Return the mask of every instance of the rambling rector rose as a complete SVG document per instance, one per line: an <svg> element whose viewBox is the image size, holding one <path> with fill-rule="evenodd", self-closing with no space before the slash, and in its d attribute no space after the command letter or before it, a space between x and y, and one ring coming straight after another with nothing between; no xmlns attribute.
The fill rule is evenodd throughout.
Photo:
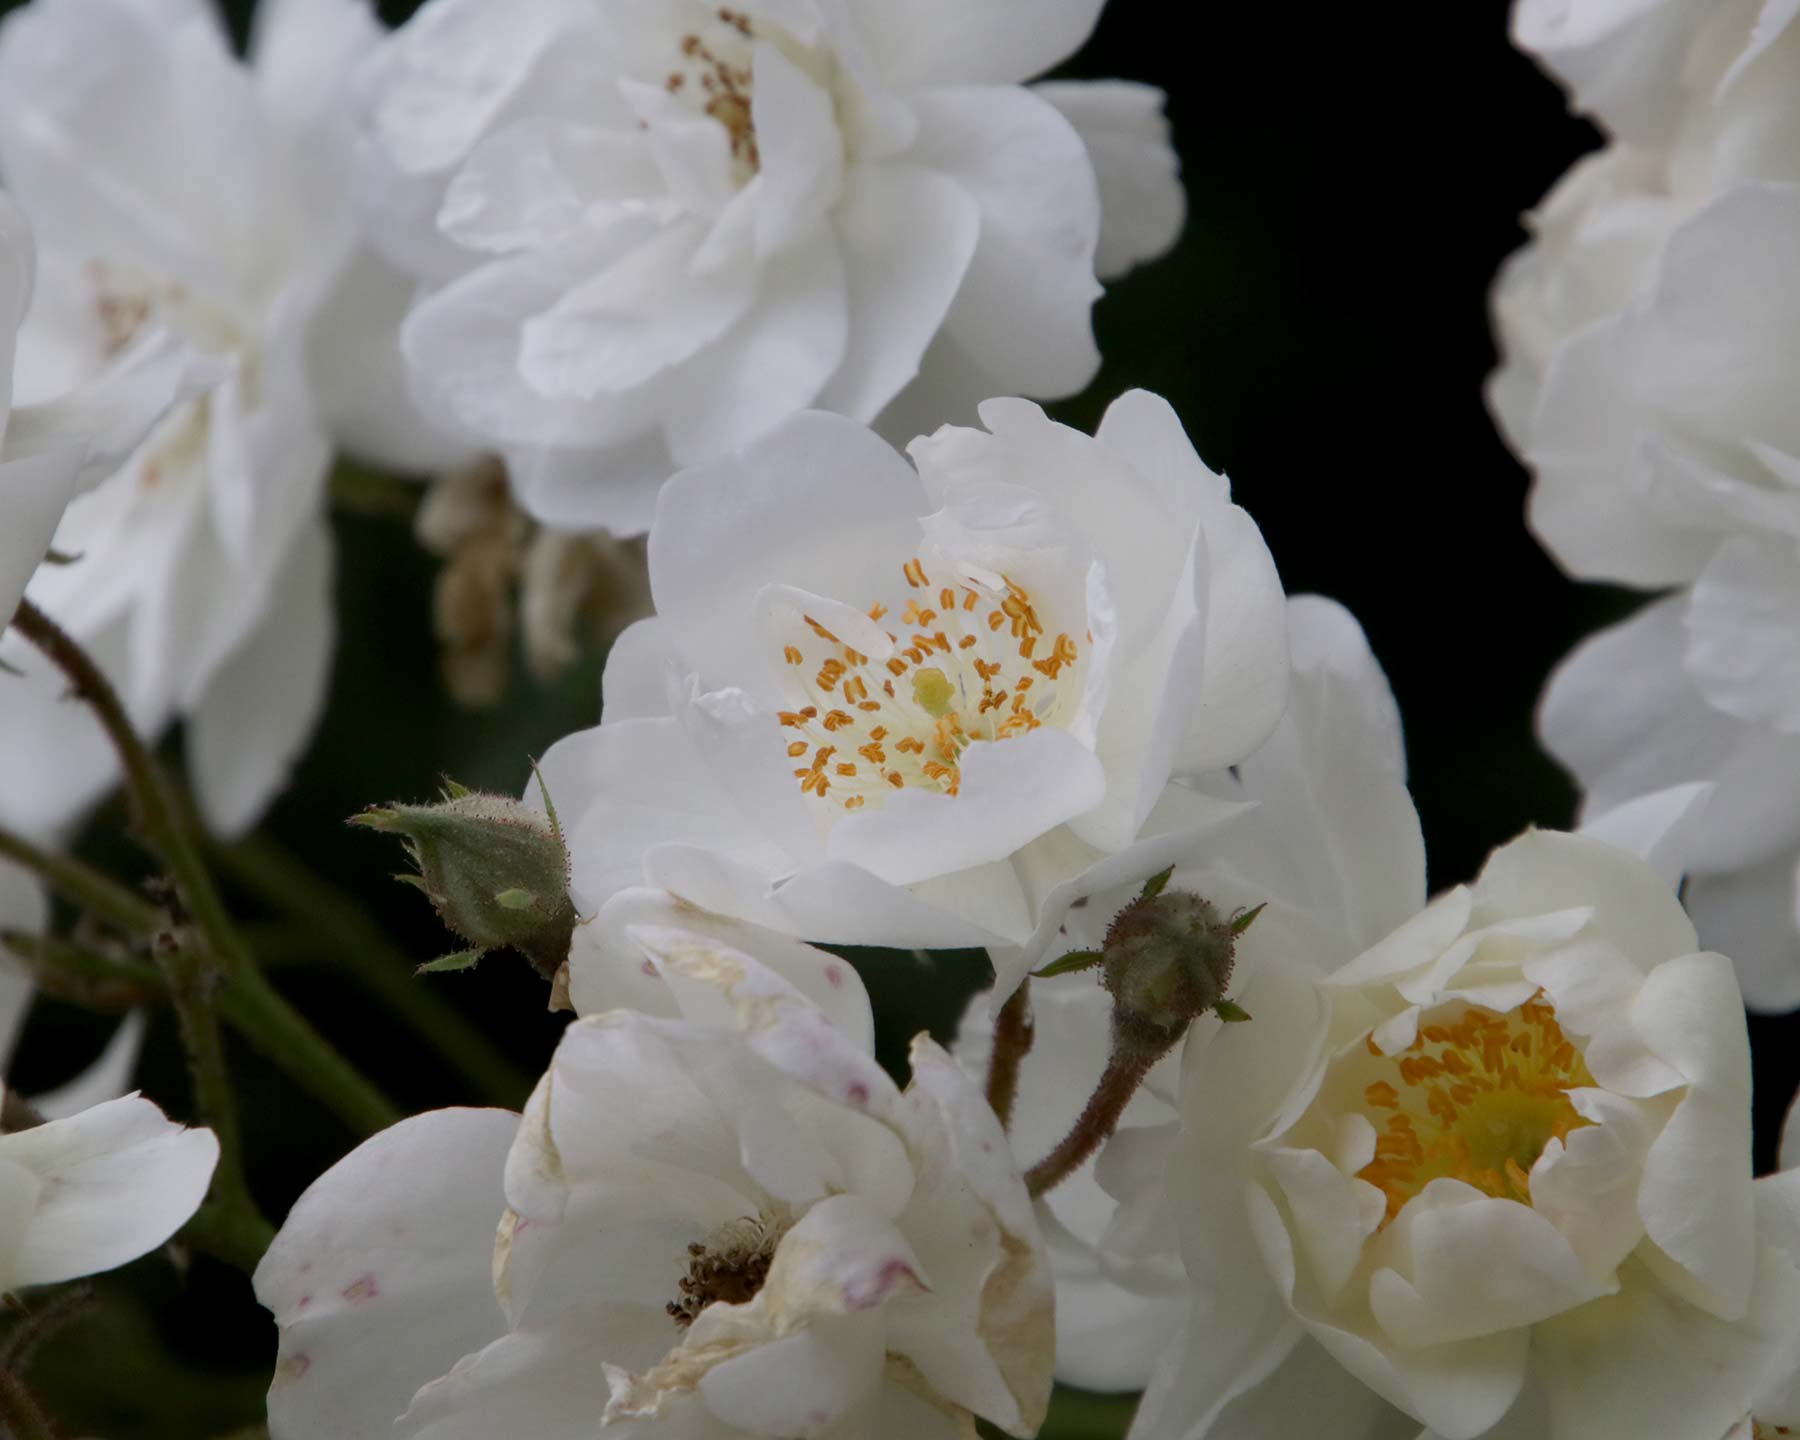
<svg viewBox="0 0 1800 1440"><path fill-rule="evenodd" d="M679 474L664 490L648 549L656 616L625 631L606 663L602 725L553 746L541 767L569 841L575 902L587 914L620 890L649 882L702 907L820 943L992 947L1008 987L1051 940L1060 917L1079 895L1140 880L1175 860L1196 834L1243 808L1186 783L1244 759L1279 721L1289 667L1282 591L1260 532L1196 455L1166 402L1137 391L1113 404L1095 438L1052 423L1028 401L988 401L984 430L947 427L909 447L916 471L864 427L829 413L803 413L734 457Z"/></svg>
<svg viewBox="0 0 1800 1440"><path fill-rule="evenodd" d="M1458 887L1324 980L1285 956L1266 956L1237 994L1257 1020L1192 1037L1183 1074L1173 1196L1192 1293L1184 1333L1158 1370L1133 1432L1140 1437L1266 1437L1326 1413L1339 1433L1406 1440L1425 1434L1445 1440L1642 1440L1643 1436L1722 1437L1750 1411L1771 1425L1800 1419L1784 1388L1800 1369L1800 1197L1793 1174L1752 1183L1748 1041L1730 961L1697 950L1693 929L1662 877L1634 856L1588 837L1531 832L1495 854L1473 887Z"/></svg>
<svg viewBox="0 0 1800 1440"><path fill-rule="evenodd" d="M927 1037L913 1043L913 1083L902 1093L872 1059L865 1034L847 1033L758 959L702 933L635 926L636 957L679 1002L680 1018L617 1011L574 1022L521 1120L505 1112L444 1110L408 1119L358 1148L303 1195L256 1274L257 1291L281 1324L281 1350L268 1402L272 1440L638 1437L905 1440L971 1436L975 1414L1020 1437L1036 1433L1048 1397L1052 1333L1051 1288L1032 1211L997 1122L977 1089ZM861 989L850 968L821 955L821 968L846 995Z"/></svg>
<svg viewBox="0 0 1800 1440"><path fill-rule="evenodd" d="M1355 619L1339 606L1313 596L1290 600L1288 620L1294 672L1288 709L1275 733L1231 772L1211 780L1220 797L1252 803L1249 813L1201 839L1179 858L1168 888L1205 897L1225 912L1264 906L1236 946L1235 990L1272 954L1324 976L1418 911L1425 899L1424 843L1406 785L1398 710ZM1058 1293L1058 1379L1091 1390L1142 1390L1187 1305L1169 1170L1175 1146L1180 1049L1158 1063L1125 1111L1120 1129L1101 1155L1043 1197L1041 1208ZM1101 1073L1109 1051L1112 999L1090 972L1032 981L1029 995L1035 1039L1022 1064L1009 1138L1022 1166L1039 1159L1069 1132ZM1131 884L1094 895L1064 915L1049 955L1101 947L1111 918L1137 891ZM974 1075L985 1076L991 1053L992 992L973 1001L958 1036L957 1057ZM1203 1038L1221 1023L1206 1017L1195 1028Z"/></svg>
<svg viewBox="0 0 1800 1440"><path fill-rule="evenodd" d="M1099 366L1088 318L1099 284L1174 243L1184 206L1157 90L1116 82L1021 85L1072 54L1097 22L1103 0L749 0L726 6L687 0L429 0L364 68L357 186L372 239L429 287L403 331L415 392L430 411L504 454L520 501L547 524L634 534L649 526L658 485L677 468L713 461L809 406L871 421L915 380L888 429L904 438L927 424L968 417L977 400L999 392L1054 397L1081 390Z"/></svg>
<svg viewBox="0 0 1800 1440"><path fill-rule="evenodd" d="M330 552L323 511L333 423L352 375L365 394L383 353L367 295L346 307L337 286L369 279L349 266L356 240L343 180L348 140L336 89L352 60L380 37L363 0L269 0L259 8L249 63L239 62L214 8L203 0L38 0L11 12L0 29L0 176L33 222L41 249L31 307L11 373L14 400L32 404L95 380L161 332L211 362L206 386L171 410L142 445L118 447L57 528L54 548L73 563L40 568L29 594L97 658L123 694L136 725L151 736L184 719L191 774L207 818L224 830L247 826L279 785L319 714L331 649ZM63 681L15 639L3 655L28 678L6 681L0 712L0 814L13 826L42 831L73 819L113 781L117 765L96 724L62 699ZM374 449L421 425L390 404L383 434L359 427ZM398 361L390 306L386 350ZM350 439L367 416L343 418Z"/></svg>

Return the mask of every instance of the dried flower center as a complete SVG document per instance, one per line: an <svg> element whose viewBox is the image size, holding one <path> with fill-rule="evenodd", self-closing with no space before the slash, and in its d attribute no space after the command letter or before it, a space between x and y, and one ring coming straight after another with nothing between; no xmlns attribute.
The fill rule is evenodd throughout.
<svg viewBox="0 0 1800 1440"><path fill-rule="evenodd" d="M1495 1197L1531 1204L1529 1172L1549 1142L1590 1123L1575 1110L1566 1092L1595 1084L1580 1054L1567 1038L1541 995L1502 1015L1476 1006L1458 1007L1423 1021L1412 1045L1394 1055L1381 1055L1369 1040L1368 1057L1353 1055L1364 1103L1379 1123L1375 1158L1357 1174L1387 1196L1386 1224L1433 1179L1453 1177Z"/></svg>
<svg viewBox="0 0 1800 1440"><path fill-rule="evenodd" d="M760 168L760 160L752 107L753 73L749 47L759 37L750 17L741 11L721 6L703 24L682 34L679 43L680 60L663 81L669 93L691 98L701 111L719 121L729 133L732 156L746 179Z"/></svg>
<svg viewBox="0 0 1800 1440"><path fill-rule="evenodd" d="M940 586L915 556L902 568L910 592L897 614L903 630L887 630L894 653L874 661L810 615L799 617L805 626L783 647L783 658L807 704L779 715L801 792L848 811L881 804L889 792L919 786L953 796L960 790L962 754L971 743L1001 741L1028 733L1062 714L1080 663L1081 649L1066 632L1049 639L1028 591L1002 576L991 586L965 579ZM891 612L878 602L866 612L878 624Z"/></svg>
<svg viewBox="0 0 1800 1440"><path fill-rule="evenodd" d="M725 1223L704 1242L687 1246L689 1263L686 1275L678 1283L678 1297L666 1304L666 1310L680 1328L686 1330L706 1307L716 1302L738 1305L757 1296L766 1280L781 1237L791 1228L792 1220L765 1213L757 1217L742 1217Z"/></svg>
<svg viewBox="0 0 1800 1440"><path fill-rule="evenodd" d="M1786 1437L1798 1433L1790 1427L1753 1420L1752 1427L1753 1440L1777 1440L1777 1437Z"/></svg>

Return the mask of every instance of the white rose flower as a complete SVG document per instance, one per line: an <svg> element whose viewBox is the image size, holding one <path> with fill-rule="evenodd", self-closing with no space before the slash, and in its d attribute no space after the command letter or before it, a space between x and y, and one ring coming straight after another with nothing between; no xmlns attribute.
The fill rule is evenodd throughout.
<svg viewBox="0 0 1800 1440"><path fill-rule="evenodd" d="M535 1440L586 1440L595 1434L903 1439L970 1435L977 1414L1020 1436L1036 1432L1048 1397L1052 1328L1050 1284L1030 1206L998 1124L977 1090L928 1038L914 1042L912 1084L902 1093L855 1039L758 960L699 933L636 927L640 956L658 967L687 1019L620 1011L574 1022L520 1122L500 1112L439 1111L405 1121L355 1151L304 1194L257 1272L257 1291L281 1324L281 1352L269 1400L271 1433L280 1440L529 1435Z"/></svg>
<svg viewBox="0 0 1800 1440"><path fill-rule="evenodd" d="M1168 887L1201 895L1225 912L1266 905L1238 942L1234 988L1270 953L1326 973L1356 955L1420 908L1426 898L1423 841L1406 785L1398 710L1354 617L1331 601L1299 596L1288 605L1294 674L1287 712L1274 734L1230 776L1217 777L1221 796L1253 802L1255 809L1180 857ZM1142 1390L1185 1307L1185 1289L1167 1173L1175 1145L1180 1048L1160 1061L1124 1111L1119 1131L1101 1153L1040 1201L1058 1294L1058 1379L1091 1390ZM1033 981L1030 993L1035 1039L1022 1064L1009 1137L1022 1166L1043 1157L1069 1132L1100 1075L1109 1052L1112 1000L1092 973ZM1136 892L1130 884L1094 896L1064 917L1051 954L1100 948L1112 917ZM992 1042L992 993L972 1001L959 1034L956 1057L975 1076L986 1075Z"/></svg>
<svg viewBox="0 0 1800 1440"><path fill-rule="evenodd" d="M1800 1352L1800 1247L1791 1184L1751 1181L1748 1038L1729 960L1696 951L1694 930L1655 869L1590 837L1531 833L1496 853L1475 885L1450 891L1365 954L1323 979L1281 956L1265 959L1238 994L1256 1022L1195 1035L1186 1050L1175 1188L1193 1297L1183 1338L1166 1359L1138 1417L1140 1436L1259 1436L1278 1433L1297 1403L1371 1436L1562 1440L1723 1434L1792 1375Z"/></svg>
<svg viewBox="0 0 1800 1440"><path fill-rule="evenodd" d="M714 461L808 406L871 421L924 369L906 413L960 419L990 393L1064 396L1085 387L1099 365L1088 318L1098 281L1172 245L1184 211L1158 93L1143 87L1061 84L1038 93L1019 84L1072 54L1095 25L1103 0L932 0L898 9L882 0L750 0L724 8L694 0L429 0L364 68L357 185L371 236L392 260L436 286L408 317L403 340L416 391L429 410L504 453L523 505L550 525L631 533L648 528L658 485L675 469Z"/></svg>
<svg viewBox="0 0 1800 1440"><path fill-rule="evenodd" d="M153 735L184 718L191 771L207 818L226 831L251 824L286 774L320 712L332 644L324 486L331 456L329 391L314 393L319 374L362 380L381 352L366 328L337 337L321 320L357 238L342 180L350 133L334 91L353 60L379 40L379 29L363 0L272 0L260 8L249 64L239 62L212 6L196 0L38 0L9 14L0 30L0 172L35 226L44 253L12 376L15 399L32 404L87 382L160 330L214 361L206 392L177 405L144 442L69 508L53 543L78 563L38 570L30 595L104 664L140 729ZM33 832L65 824L111 784L117 765L97 726L61 702L62 680L15 641L5 658L30 676L9 690L0 742L0 813ZM417 419L397 414L382 447ZM393 314L385 347L398 371Z"/></svg>
<svg viewBox="0 0 1800 1440"><path fill-rule="evenodd" d="M1655 283L1620 316L1594 325L1560 355L1538 422L1539 476L1533 519L1564 559L1582 571L1640 584L1685 586L1578 648L1551 679L1539 718L1545 743L1582 781L1591 812L1678 782L1709 781L1717 788L1688 846L1686 898L1705 939L1736 957L1746 995L1755 1008L1784 1009L1800 1003L1800 932L1796 931L1795 871L1800 845L1800 654L1792 635L1800 604L1800 516L1792 490L1800 471L1800 426L1789 400L1796 374L1792 335L1800 323L1800 287L1794 284L1792 257L1800 236L1800 185L1743 186L1678 229L1662 257Z"/></svg>
<svg viewBox="0 0 1800 1440"><path fill-rule="evenodd" d="M736 457L680 474L664 490L648 551L656 615L624 633L607 662L602 725L553 746L542 769L570 842L573 896L584 913L645 880L707 909L821 943L1000 947L1003 988L1017 982L1078 895L1140 880L1168 864L1197 833L1242 808L1168 780L1219 770L1246 757L1277 723L1285 700L1287 652L1281 588L1259 531L1197 457L1166 402L1137 391L1115 403L1094 439L1053 423L1027 401L990 401L981 408L987 431L949 427L910 446L916 471L858 423L820 412L796 416Z"/></svg>
<svg viewBox="0 0 1800 1440"><path fill-rule="evenodd" d="M1595 321L1617 314L1653 279L1656 259L1676 227L1740 182L1800 179L1800 25L1793 25L1794 5L1743 0L1697 5L1671 0L1520 0L1514 11L1514 37L1572 89L1577 106L1594 113L1613 138L1604 149L1579 161L1526 221L1533 240L1509 260L1494 288L1493 306L1503 362L1490 382L1489 401L1513 448L1536 463L1534 417L1556 354Z"/></svg>

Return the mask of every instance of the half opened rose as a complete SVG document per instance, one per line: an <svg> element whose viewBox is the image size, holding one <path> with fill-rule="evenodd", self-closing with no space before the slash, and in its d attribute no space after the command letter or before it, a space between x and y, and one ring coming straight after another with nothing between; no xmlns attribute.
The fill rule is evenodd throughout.
<svg viewBox="0 0 1800 1440"><path fill-rule="evenodd" d="M635 941L681 1003L682 1019L619 1011L574 1022L520 1122L497 1111L437 1111L405 1121L356 1150L303 1195L257 1274L257 1291L282 1326L281 1354L268 1403L277 1440L526 1436L541 1440L619 1437L922 1440L970 1436L977 1414L1020 1437L1036 1433L1049 1395L1052 1342L1052 1286L1032 1210L997 1121L978 1090L927 1037L914 1042L912 1084L901 1092L868 1051L768 967L704 934L638 927Z"/></svg>
<svg viewBox="0 0 1800 1440"><path fill-rule="evenodd" d="M1284 706L1288 665L1283 594L1260 532L1196 455L1167 403L1138 391L1115 402L1094 438L1050 422L1034 404L1008 399L983 405L984 430L947 427L909 447L916 470L861 425L822 412L799 415L735 458L682 473L665 488L648 552L656 615L625 633L607 662L602 725L553 747L543 769L571 845L574 896L590 912L620 889L647 881L707 908L819 942L1000 947L1010 989L1074 894L1139 880L1168 864L1188 838L1238 807L1167 782L1234 764L1271 732Z"/></svg>
<svg viewBox="0 0 1800 1440"><path fill-rule="evenodd" d="M1800 1332L1800 1281L1791 1236L1751 1181L1748 1043L1730 961L1695 951L1694 931L1664 883L1637 858L1586 837L1531 833L1496 853L1473 888L1458 887L1323 983L1279 962L1259 968L1242 997L1258 1021L1190 1046L1185 1097L1184 1250L1195 1293L1186 1344L1155 1383L1138 1425L1140 1435L1259 1434L1296 1391L1379 1434L1415 1434L1401 1420L1449 1440L1487 1434L1565 1440L1651 1435L1722 1435L1792 1367Z"/></svg>

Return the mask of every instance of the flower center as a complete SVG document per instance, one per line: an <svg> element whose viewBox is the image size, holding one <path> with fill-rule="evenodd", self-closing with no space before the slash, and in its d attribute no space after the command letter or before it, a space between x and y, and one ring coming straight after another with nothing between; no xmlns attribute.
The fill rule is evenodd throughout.
<svg viewBox="0 0 1800 1440"><path fill-rule="evenodd" d="M680 1328L686 1330L707 1306L716 1302L739 1304L753 1299L765 1284L778 1242L794 1222L767 1212L755 1217L743 1217L724 1223L705 1242L688 1245L689 1264L686 1275L678 1283L678 1297L664 1307Z"/></svg>
<svg viewBox="0 0 1800 1440"><path fill-rule="evenodd" d="M852 647L810 615L782 653L807 704L778 715L780 725L793 733L786 747L802 792L849 811L882 803L889 791L918 786L955 796L960 789L962 755L971 743L1003 741L1056 721L1080 660L1080 648L1066 632L1048 639L1028 591L1002 576L993 587L965 578L944 586L933 582L916 556L902 568L910 591L898 614L906 633L889 630L895 653L879 662ZM878 623L891 611L878 601L866 613Z"/></svg>
<svg viewBox="0 0 1800 1440"><path fill-rule="evenodd" d="M728 132L734 161L746 178L759 170L760 160L752 107L752 69L750 46L759 36L749 15L728 7L720 7L701 24L682 33L679 42L680 60L663 81L669 93L689 97L701 111L720 122Z"/></svg>
<svg viewBox="0 0 1800 1440"><path fill-rule="evenodd" d="M1411 1046L1393 1055L1383 1055L1368 1041L1368 1058L1355 1056L1364 1104L1382 1115L1374 1159L1357 1174L1387 1196L1386 1224L1434 1178L1455 1178L1492 1196L1531 1204L1529 1172L1549 1142L1589 1123L1575 1110L1566 1092L1594 1085L1580 1053L1564 1035L1549 1004L1538 997L1503 1015L1475 1006L1458 1007L1423 1021Z"/></svg>

